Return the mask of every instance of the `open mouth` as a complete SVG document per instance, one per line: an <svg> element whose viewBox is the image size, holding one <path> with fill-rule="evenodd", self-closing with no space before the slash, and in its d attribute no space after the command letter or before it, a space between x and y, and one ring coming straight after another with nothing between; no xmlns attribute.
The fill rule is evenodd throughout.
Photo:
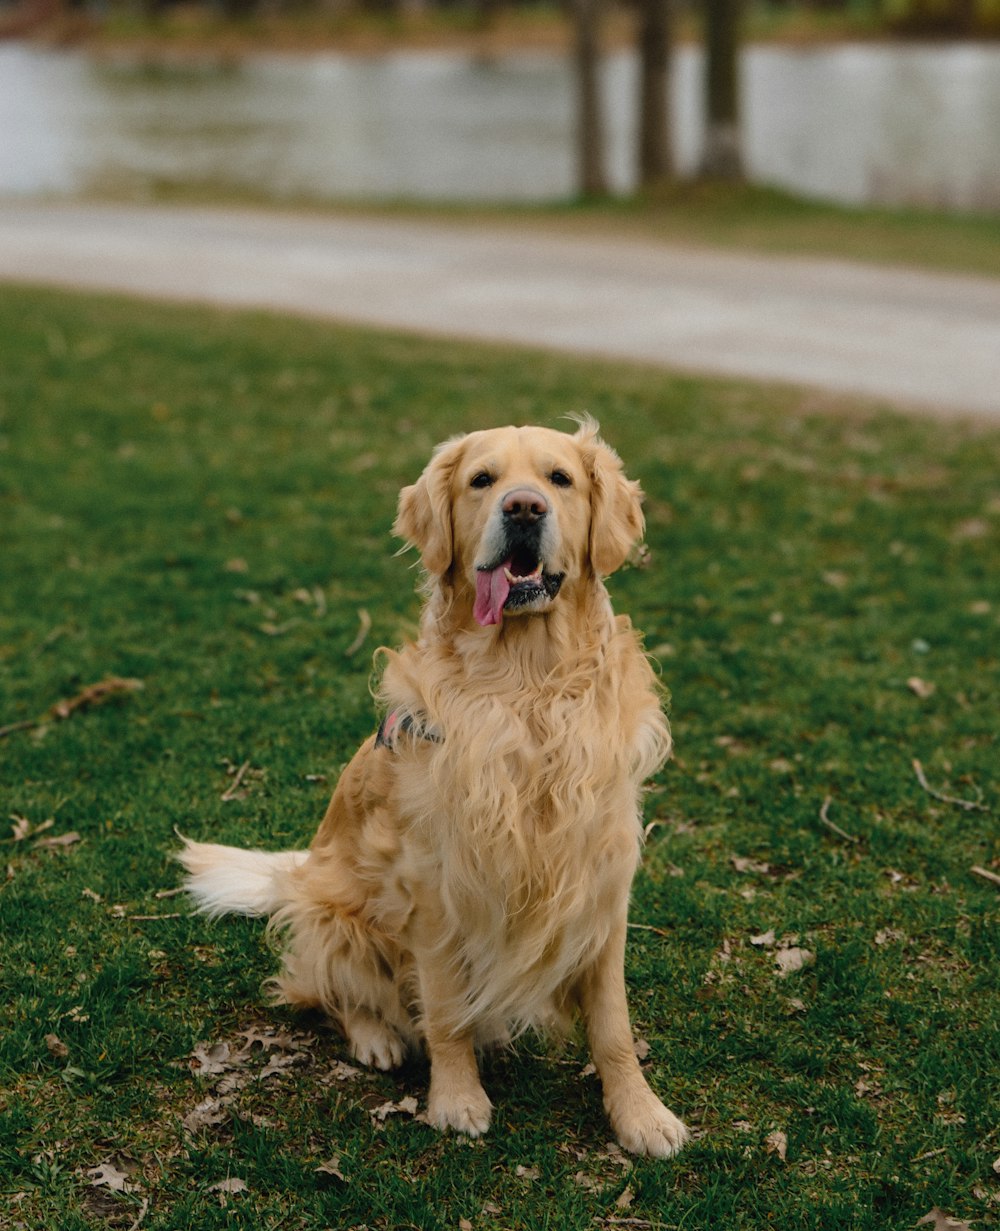
<svg viewBox="0 0 1000 1231"><path fill-rule="evenodd" d="M527 549L517 548L504 560L477 567L474 617L480 625L487 626L502 623L503 611L517 611L551 600L558 593L564 574L547 573L541 560Z"/></svg>

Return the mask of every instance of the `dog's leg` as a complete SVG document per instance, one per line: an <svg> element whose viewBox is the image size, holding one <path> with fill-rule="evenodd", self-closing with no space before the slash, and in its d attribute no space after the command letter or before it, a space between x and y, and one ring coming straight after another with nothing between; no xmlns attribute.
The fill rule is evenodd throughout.
<svg viewBox="0 0 1000 1231"><path fill-rule="evenodd" d="M450 1030L440 1008L454 998L454 990L448 978L421 961L418 966L424 1014L424 1033L431 1066L430 1088L428 1099L428 1118L431 1124L442 1130L452 1128L474 1137L485 1133L490 1124L492 1105L481 1083L471 1032Z"/></svg>
<svg viewBox="0 0 1000 1231"><path fill-rule="evenodd" d="M635 1054L627 1006L624 976L625 922L624 917L582 980L579 988L580 1000L592 1056L602 1083L604 1104L619 1142L632 1153L666 1158L677 1152L688 1138L688 1129L656 1096L646 1082Z"/></svg>

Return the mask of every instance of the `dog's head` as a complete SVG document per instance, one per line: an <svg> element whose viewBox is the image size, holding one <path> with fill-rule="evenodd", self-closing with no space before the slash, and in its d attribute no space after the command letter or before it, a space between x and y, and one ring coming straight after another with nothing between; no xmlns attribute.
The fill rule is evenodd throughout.
<svg viewBox="0 0 1000 1231"><path fill-rule="evenodd" d="M402 490L395 532L416 546L430 575L469 586L475 618L480 625L500 624L505 616L550 611L564 586L588 577L605 577L621 565L644 529L639 485L625 478L619 457L599 439L597 424L587 420L574 435L536 427L511 427L472 433L440 445L417 483Z"/></svg>

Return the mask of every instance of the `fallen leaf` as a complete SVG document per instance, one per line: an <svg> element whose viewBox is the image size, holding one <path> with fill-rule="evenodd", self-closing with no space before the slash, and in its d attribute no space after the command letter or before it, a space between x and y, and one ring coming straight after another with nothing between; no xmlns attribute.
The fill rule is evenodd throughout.
<svg viewBox="0 0 1000 1231"><path fill-rule="evenodd" d="M390 1115L399 1114L416 1115L418 1108L417 1099L411 1096L407 1096L397 1102L387 1101L370 1110L369 1114L376 1120L383 1123Z"/></svg>
<svg viewBox="0 0 1000 1231"><path fill-rule="evenodd" d="M769 948L773 947L776 937L773 929L769 929L768 931L751 937L749 943L753 946L763 948Z"/></svg>
<svg viewBox="0 0 1000 1231"><path fill-rule="evenodd" d="M74 844L80 840L80 834L74 831L71 831L63 834L38 840L35 844L35 849L51 849L61 847L67 847Z"/></svg>
<svg viewBox="0 0 1000 1231"><path fill-rule="evenodd" d="M259 1030L256 1026L238 1032L245 1040L245 1049L250 1050L256 1045L260 1045L263 1050L277 1049L284 1051L289 1051L306 1043L314 1041L313 1036L296 1036L284 1031Z"/></svg>
<svg viewBox="0 0 1000 1231"><path fill-rule="evenodd" d="M66 1044L62 1042L56 1034L49 1033L44 1036L44 1041L48 1050L53 1056L61 1059L69 1056L69 1049Z"/></svg>
<svg viewBox="0 0 1000 1231"><path fill-rule="evenodd" d="M320 1164L314 1169L316 1173L332 1176L346 1183L347 1179L340 1167L341 1158L339 1155L335 1155L326 1161Z"/></svg>
<svg viewBox="0 0 1000 1231"><path fill-rule="evenodd" d="M533 1182L539 1179L540 1175L540 1170L536 1167L526 1167L522 1165L517 1165L515 1169L515 1175L519 1178L523 1179L529 1182Z"/></svg>
<svg viewBox="0 0 1000 1231"><path fill-rule="evenodd" d="M767 862L757 861L749 858L737 856L732 856L730 861L737 872L742 873L756 873L767 874L770 870L770 866Z"/></svg>
<svg viewBox="0 0 1000 1231"><path fill-rule="evenodd" d="M781 1161L785 1161L787 1150L787 1136L782 1130L774 1130L765 1137L765 1146L767 1153L777 1155Z"/></svg>
<svg viewBox="0 0 1000 1231"><path fill-rule="evenodd" d="M207 1191L219 1193L223 1198L227 1195L234 1195L248 1191L248 1186L243 1179L234 1177L223 1180L210 1185Z"/></svg>
<svg viewBox="0 0 1000 1231"><path fill-rule="evenodd" d="M96 903L102 902L102 895L86 887L81 890L81 896Z"/></svg>
<svg viewBox="0 0 1000 1231"><path fill-rule="evenodd" d="M91 1178L90 1182L93 1187L106 1187L115 1192L127 1193L135 1191L136 1186L130 1182L127 1174L121 1171L111 1162L104 1162L93 1168L88 1169L86 1173Z"/></svg>
<svg viewBox="0 0 1000 1231"><path fill-rule="evenodd" d="M929 1225L933 1231L971 1231L971 1226L969 1222L952 1218L938 1207L933 1207L928 1213L917 1221L916 1226Z"/></svg>
<svg viewBox="0 0 1000 1231"><path fill-rule="evenodd" d="M815 961L815 954L808 949L796 947L785 948L775 953L775 962L778 968L778 976L783 978L802 969Z"/></svg>
<svg viewBox="0 0 1000 1231"><path fill-rule="evenodd" d="M12 839L15 841L21 841L28 837L33 831L32 823L28 819L16 814L11 814L10 818L13 823L12 828Z"/></svg>
<svg viewBox="0 0 1000 1231"><path fill-rule="evenodd" d="M208 1097L200 1102L182 1120L183 1127L192 1134L202 1128L213 1127L225 1121L228 1116L227 1104L225 1100L213 1097Z"/></svg>
<svg viewBox="0 0 1000 1231"><path fill-rule="evenodd" d="M912 676L907 679L907 686L919 699L927 699L935 693L936 689L936 685L917 676Z"/></svg>
<svg viewBox="0 0 1000 1231"><path fill-rule="evenodd" d="M629 1207L633 1203L634 1197L634 1193L630 1186L626 1186L625 1188L615 1201L615 1207L619 1209L624 1209Z"/></svg>
<svg viewBox="0 0 1000 1231"><path fill-rule="evenodd" d="M195 1071L195 1076L210 1076L221 1075L231 1068L239 1066L243 1061L238 1057L231 1057L228 1043L223 1041L212 1044L203 1043L196 1046L191 1054L192 1058L198 1061L199 1066Z"/></svg>
<svg viewBox="0 0 1000 1231"><path fill-rule="evenodd" d="M270 1077L283 1072L293 1065L307 1059L303 1053L293 1053L291 1054L275 1054L270 1057L265 1067L261 1069L259 1076L260 1080L264 1080Z"/></svg>

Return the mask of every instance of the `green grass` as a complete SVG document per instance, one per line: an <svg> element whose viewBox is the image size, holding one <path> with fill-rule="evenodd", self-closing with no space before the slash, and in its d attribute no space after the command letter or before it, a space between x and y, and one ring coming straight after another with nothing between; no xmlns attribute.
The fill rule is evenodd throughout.
<svg viewBox="0 0 1000 1231"><path fill-rule="evenodd" d="M997 866L1000 430L908 419L812 394L286 320L6 288L0 294L0 726L45 719L52 705L111 675L142 680L141 690L6 734L0 748L5 830L0 888L0 1226L39 1229L377 1228L575 1229L596 1226L905 1229L935 1206L982 1228L997 1214L997 892L969 868ZM671 690L677 753L648 798L649 842L635 893L629 956L630 999L652 1084L700 1134L676 1161L624 1164L614 1153L581 1042L556 1055L535 1040L485 1065L497 1122L481 1143L439 1137L404 1110L380 1123L372 1109L425 1093L426 1068L415 1060L399 1075L344 1075L339 1041L316 1020L266 1008L260 987L275 961L259 923L191 917L183 898L156 895L177 885L174 825L197 837L279 847L308 841L339 768L375 723L368 687L372 649L403 637L416 615L415 575L389 539L396 490L418 472L434 442L454 431L513 420L553 424L580 409L594 413L648 492L650 564L613 579L615 600L643 629ZM246 1028L285 1032L268 1054L297 1061L265 1079L260 1046L243 1068L199 1077L194 1047L225 1041L235 1053ZM769 929L815 953L815 963L780 980L772 951L749 942ZM88 1169L107 1163L128 1174L131 1192L91 1185ZM228 1098L216 1124L181 1123L207 1097ZM932 797L914 775L916 757L935 791L984 803L971 812ZM350 655L365 609L373 625L363 647ZM766 1145L775 1130L787 1136L786 1158ZM231 1196L211 1187L229 1178L247 1186ZM73 832L78 841L50 847L37 841ZM342 1178L315 1169L335 1155Z"/></svg>

